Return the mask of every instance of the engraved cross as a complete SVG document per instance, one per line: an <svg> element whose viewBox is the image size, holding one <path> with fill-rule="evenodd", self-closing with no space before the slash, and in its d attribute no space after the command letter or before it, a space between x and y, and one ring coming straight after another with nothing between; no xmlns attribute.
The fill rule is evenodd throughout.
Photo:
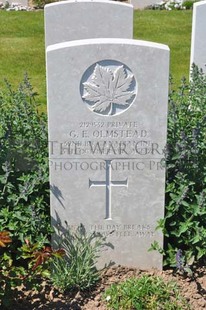
<svg viewBox="0 0 206 310"><path fill-rule="evenodd" d="M112 219L111 208L111 191L112 187L117 187L122 186L127 187L128 185L128 179L127 179L120 181L112 181L111 178L111 161L113 160L106 160L106 180L104 181L93 181L89 179L89 188L94 187L105 186L106 190L106 214L105 219L110 220Z"/></svg>

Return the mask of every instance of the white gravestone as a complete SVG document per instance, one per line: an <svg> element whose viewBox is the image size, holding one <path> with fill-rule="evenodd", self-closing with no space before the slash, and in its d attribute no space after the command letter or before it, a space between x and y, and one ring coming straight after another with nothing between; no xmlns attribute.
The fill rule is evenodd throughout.
<svg viewBox="0 0 206 310"><path fill-rule="evenodd" d="M57 228L67 226L72 229L82 223L88 232L96 231L107 237L107 241L113 243L114 249L108 248L102 255L99 262L99 267L112 261L118 264L143 268L162 268L162 256L155 251L147 252L151 244L155 239L162 245L163 236L161 232L155 230L158 220L164 216L165 169L160 163L164 156L163 151L166 144L166 137L169 61L169 48L164 45L127 39L93 39L76 41L53 45L47 48L47 73L50 157L51 213L53 226Z"/></svg>
<svg viewBox="0 0 206 310"><path fill-rule="evenodd" d="M46 46L67 41L94 38L108 38L112 37L117 38L132 38L133 34L133 5L104 0L72 0L70 1L65 1L49 4L45 6L45 36Z"/></svg>
<svg viewBox="0 0 206 310"><path fill-rule="evenodd" d="M203 72L206 73L206 1L199 1L201 2L194 3L193 6L193 11L192 32L191 53L190 61L190 65L191 67L194 62L199 68L203 69Z"/></svg>

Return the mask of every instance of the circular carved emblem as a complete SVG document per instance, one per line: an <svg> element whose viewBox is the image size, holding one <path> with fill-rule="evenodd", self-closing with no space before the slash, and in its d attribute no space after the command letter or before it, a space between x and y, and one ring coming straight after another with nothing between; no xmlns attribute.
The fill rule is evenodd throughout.
<svg viewBox="0 0 206 310"><path fill-rule="evenodd" d="M80 86L80 90L81 96L83 101L91 111L104 116L108 116L117 115L124 112L131 106L135 99L137 92L137 84L134 76L130 69L125 65L119 62L111 60L105 60L94 64L87 69L83 75Z"/></svg>

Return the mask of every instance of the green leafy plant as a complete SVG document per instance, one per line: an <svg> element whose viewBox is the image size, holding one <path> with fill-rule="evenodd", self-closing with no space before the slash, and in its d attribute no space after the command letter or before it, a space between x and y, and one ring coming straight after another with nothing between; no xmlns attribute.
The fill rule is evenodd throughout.
<svg viewBox="0 0 206 310"><path fill-rule="evenodd" d="M9 231L13 241L10 249L18 260L18 250L21 246L26 238L32 243L39 242L46 239L51 231L50 225L49 198L48 163L48 158L47 125L46 116L38 113L35 101L36 93L34 92L26 75L23 83L21 83L18 89L14 91L8 81L6 90L0 93L0 231Z"/></svg>
<svg viewBox="0 0 206 310"><path fill-rule="evenodd" d="M9 8L10 5L8 1L5 1L4 10L5 8L5 10Z"/></svg>
<svg viewBox="0 0 206 310"><path fill-rule="evenodd" d="M65 291L71 289L84 290L94 286L99 279L100 273L96 267L97 260L99 256L99 252L101 248L109 244L105 244L105 239L98 233L87 234L85 229L83 225L81 225L73 232L68 230L61 238L62 240L59 246L65 250L65 254L64 259L56 259L52 262L52 266L51 279L54 285L61 291Z"/></svg>
<svg viewBox="0 0 206 310"><path fill-rule="evenodd" d="M187 274L190 277L194 276L193 275L193 273L191 269L188 264L185 263L185 256L184 258L183 253L181 249L179 249L176 254L176 267L179 273L183 274Z"/></svg>
<svg viewBox="0 0 206 310"><path fill-rule="evenodd" d="M0 305L6 309L10 309L16 296L18 296L18 291L17 286L23 285L25 288L40 290L42 287L42 280L45 278L49 278L49 270L50 264L53 259L58 257L59 259L65 254L63 249L54 250L49 246L42 245L37 243L33 245L27 240L21 249L21 262L17 267L15 259L14 260L12 256L9 247L12 243L9 232L4 231L0 233L0 246L1 250L0 261L0 281L1 285L0 290Z"/></svg>
<svg viewBox="0 0 206 310"><path fill-rule="evenodd" d="M193 4L198 1L190 0L186 0L188 1L184 1L182 4L182 7L188 10L188 9L192 9L193 8Z"/></svg>
<svg viewBox="0 0 206 310"><path fill-rule="evenodd" d="M45 5L51 3L55 2L55 0L33 0L33 5L34 3L35 8L42 8L43 9Z"/></svg>
<svg viewBox="0 0 206 310"><path fill-rule="evenodd" d="M48 155L47 146L47 125L46 116L38 113L37 107L35 101L36 93L34 92L26 75L24 80L19 86L18 90L13 90L10 84L6 81L6 89L0 93L0 232L8 232L11 241L7 247L3 247L8 236L4 235L5 239L0 233L0 279L1 283L0 298L1 304L7 309L12 303L15 289L18 285L29 283L34 286L38 277L46 275L44 260L42 257L42 262L37 259L37 250L43 251L45 244L49 243L51 231L49 209ZM27 258L28 252L29 247L31 256ZM36 245L30 249L30 243ZM36 265L33 269L34 260Z"/></svg>
<svg viewBox="0 0 206 310"><path fill-rule="evenodd" d="M27 241L22 247L22 258L29 260L29 267L28 269L32 271L38 270L53 257L61 259L63 255L64 257L65 252L63 249L53 250L50 245L44 246L37 243L33 245L32 245ZM46 271L45 275L48 276L50 272ZM42 270L41 273L42 275Z"/></svg>
<svg viewBox="0 0 206 310"><path fill-rule="evenodd" d="M166 196L166 209L165 218L160 220L157 227L162 229L165 237L165 244L164 248L165 258L164 264L176 267L176 254L179 249L183 251L186 265L190 265L194 262L206 258L206 228L205 224L206 220L206 145L206 76L194 65L191 74L191 81L188 85L184 78L178 91L171 91L169 101L168 130L167 171ZM159 250L156 243L151 246Z"/></svg>
<svg viewBox="0 0 206 310"><path fill-rule="evenodd" d="M178 288L175 282L164 282L162 278L154 276L144 275L140 278L131 278L121 283L117 284L113 284L110 288L106 290L103 297L106 303L108 309L119 310L144 310L148 309L153 310L161 309L170 310L177 310L190 309L185 300L181 296Z"/></svg>

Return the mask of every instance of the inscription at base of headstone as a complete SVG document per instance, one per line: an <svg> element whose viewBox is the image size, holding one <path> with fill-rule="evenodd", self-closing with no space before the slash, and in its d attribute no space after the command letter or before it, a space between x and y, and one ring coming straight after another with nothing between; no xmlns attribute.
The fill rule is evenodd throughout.
<svg viewBox="0 0 206 310"><path fill-rule="evenodd" d="M204 73L206 73L206 1L199 1L201 2L194 3L193 6L193 13L192 30L191 51L190 63L190 67L191 67L193 63L203 70Z"/></svg>
<svg viewBox="0 0 206 310"><path fill-rule="evenodd" d="M169 59L169 49L164 45L134 40L118 39L92 39L76 41L53 45L47 48L47 76L50 154L51 213L53 226L57 229L74 228L82 223L88 232L100 232L115 247L105 249L99 260L100 267L112 261L118 264L143 268L162 268L162 256L155 251L147 252L152 242L157 241L162 245L163 237L161 232L155 230L158 220L164 217L165 170L163 161L166 141Z"/></svg>

